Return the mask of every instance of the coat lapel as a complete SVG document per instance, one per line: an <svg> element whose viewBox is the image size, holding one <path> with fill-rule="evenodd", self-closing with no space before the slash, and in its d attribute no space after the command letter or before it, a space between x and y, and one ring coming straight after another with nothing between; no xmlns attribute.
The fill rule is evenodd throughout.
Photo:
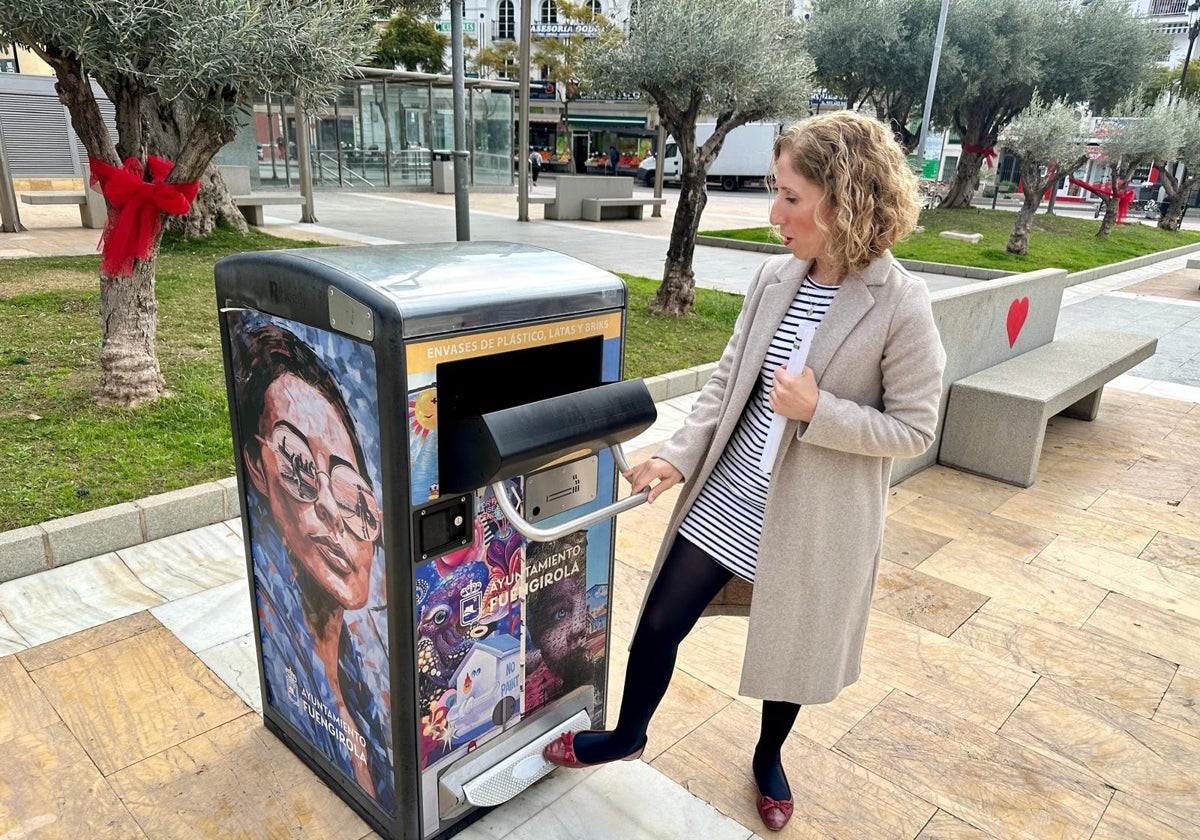
<svg viewBox="0 0 1200 840"><path fill-rule="evenodd" d="M806 364L813 369L816 380L819 385L828 363L856 326L875 304L875 296L870 287L884 283L893 262L889 252L882 257L874 261L861 271L845 278L830 307L817 330Z"/></svg>

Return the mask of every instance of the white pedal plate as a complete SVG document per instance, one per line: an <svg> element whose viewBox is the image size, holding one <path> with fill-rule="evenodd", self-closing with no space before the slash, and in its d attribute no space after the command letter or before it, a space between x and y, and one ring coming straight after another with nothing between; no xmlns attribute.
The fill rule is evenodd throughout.
<svg viewBox="0 0 1200 840"><path fill-rule="evenodd" d="M464 784L462 788L468 802L475 806L488 807L499 805L514 797L555 769L555 765L546 762L542 755L543 748L566 731L584 731L592 726L588 712L582 710L563 724L517 751L502 761Z"/></svg>

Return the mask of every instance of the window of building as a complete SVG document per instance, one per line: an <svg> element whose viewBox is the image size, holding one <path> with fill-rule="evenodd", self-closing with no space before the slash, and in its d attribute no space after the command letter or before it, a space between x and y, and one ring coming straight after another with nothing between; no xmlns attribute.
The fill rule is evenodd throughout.
<svg viewBox="0 0 1200 840"><path fill-rule="evenodd" d="M592 17L594 18L602 14L601 4L600 0L590 0L589 4Z"/></svg>
<svg viewBox="0 0 1200 840"><path fill-rule="evenodd" d="M539 22L545 24L554 24L558 22L558 13L556 0L542 0L540 11Z"/></svg>
<svg viewBox="0 0 1200 840"><path fill-rule="evenodd" d="M514 5L512 0L500 0L497 10L497 18L498 22L497 35L497 39L506 40L513 40L515 36L515 20Z"/></svg>

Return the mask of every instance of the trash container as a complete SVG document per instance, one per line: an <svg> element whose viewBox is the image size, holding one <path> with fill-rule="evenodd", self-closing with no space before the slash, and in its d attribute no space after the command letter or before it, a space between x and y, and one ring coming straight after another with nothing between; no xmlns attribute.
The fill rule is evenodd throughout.
<svg viewBox="0 0 1200 840"><path fill-rule="evenodd" d="M643 502L646 494L615 501L621 444L653 423L655 408L643 381L622 381L626 291L621 279L567 256L530 246L500 243L462 243L446 245L326 248L241 254L216 263L216 285L266 726L385 838L428 838L451 835L489 806L500 804L551 771L540 750L563 731L604 727L615 514Z"/></svg>
<svg viewBox="0 0 1200 840"><path fill-rule="evenodd" d="M432 185L435 193L444 194L453 193L455 184L452 154L449 150L434 150L431 157L432 175Z"/></svg>

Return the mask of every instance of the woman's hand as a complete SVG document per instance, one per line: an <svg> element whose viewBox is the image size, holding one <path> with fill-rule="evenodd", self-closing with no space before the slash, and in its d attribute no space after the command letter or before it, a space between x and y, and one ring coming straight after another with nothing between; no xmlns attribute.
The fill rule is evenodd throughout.
<svg viewBox="0 0 1200 840"><path fill-rule="evenodd" d="M769 396L770 406L774 412L789 419L805 422L810 422L816 410L819 394L812 369L806 366L798 376L790 375L784 366L780 366L774 373L774 383Z"/></svg>
<svg viewBox="0 0 1200 840"><path fill-rule="evenodd" d="M648 503L652 503L661 494L683 480L684 476L679 470L665 460L652 458L630 468L622 475L631 483L631 494L636 494L649 487Z"/></svg>

